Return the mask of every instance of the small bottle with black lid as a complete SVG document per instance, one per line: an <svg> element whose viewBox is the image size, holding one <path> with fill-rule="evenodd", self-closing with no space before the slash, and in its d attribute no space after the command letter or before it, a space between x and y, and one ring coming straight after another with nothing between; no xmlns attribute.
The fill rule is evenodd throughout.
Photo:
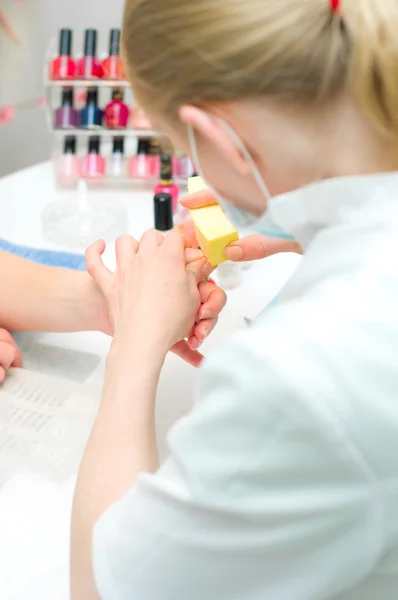
<svg viewBox="0 0 398 600"><path fill-rule="evenodd" d="M80 173L80 168L79 161L76 155L76 136L65 136L63 148L63 153L57 159L55 165L56 178L58 182L63 185L75 185L79 179Z"/></svg>
<svg viewBox="0 0 398 600"><path fill-rule="evenodd" d="M141 138L138 143L137 154L131 158L129 164L129 174L131 178L144 179L150 179L153 177L152 162L152 158L149 154L149 140L146 138Z"/></svg>
<svg viewBox="0 0 398 600"><path fill-rule="evenodd" d="M88 179L100 179L104 177L105 173L105 159L100 153L100 136L90 136L88 144L88 154L83 158L81 170L82 177Z"/></svg>
<svg viewBox="0 0 398 600"><path fill-rule="evenodd" d="M178 208L179 186L173 181L172 162L172 158L170 153L164 150L161 155L160 166L161 172L160 176L160 180L154 191L155 194L162 192L166 192L172 196L173 204L173 211L174 215L177 212Z"/></svg>
<svg viewBox="0 0 398 600"><path fill-rule="evenodd" d="M154 223L155 229L161 232L165 235L171 230L173 229L173 201L172 197L169 193L161 192L154 195Z"/></svg>
<svg viewBox="0 0 398 600"><path fill-rule="evenodd" d="M81 79L88 79L103 78L103 71L101 63L97 57L97 31L94 29L87 29L85 32L84 55L77 63L77 77Z"/></svg>
<svg viewBox="0 0 398 600"><path fill-rule="evenodd" d="M64 88L62 92L62 96L61 105L55 112L55 127L58 129L73 129L78 127L79 116L78 111L74 108L73 103L73 88Z"/></svg>
<svg viewBox="0 0 398 600"><path fill-rule="evenodd" d="M50 74L51 79L58 80L73 79L76 74L76 65L75 61L72 57L72 31L69 29L62 29L60 32L59 53L58 57L52 61L51 65Z"/></svg>
<svg viewBox="0 0 398 600"><path fill-rule="evenodd" d="M109 45L109 56L103 60L102 65L104 78L112 80L121 80L125 79L125 75L124 71L123 62L120 56L120 38L121 34L120 29L111 29Z"/></svg>
<svg viewBox="0 0 398 600"><path fill-rule="evenodd" d="M125 158L124 149L125 138L122 136L116 136L113 141L113 145L112 154L108 162L108 167L107 172L109 177L120 179L124 178L126 175L126 162Z"/></svg>
<svg viewBox="0 0 398 600"><path fill-rule="evenodd" d="M98 106L98 88L88 88L87 92L86 105L80 112L80 127L86 129L97 129L102 127L103 112Z"/></svg>

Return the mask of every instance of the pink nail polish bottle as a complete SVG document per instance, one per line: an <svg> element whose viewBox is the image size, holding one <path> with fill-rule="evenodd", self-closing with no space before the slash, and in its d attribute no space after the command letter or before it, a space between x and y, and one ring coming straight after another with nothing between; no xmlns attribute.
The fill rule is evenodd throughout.
<svg viewBox="0 0 398 600"><path fill-rule="evenodd" d="M149 144L149 140L145 138L140 138L138 145L137 154L130 159L129 166L129 174L131 178L145 179L149 179L153 177L153 166L152 157L148 154Z"/></svg>
<svg viewBox="0 0 398 600"><path fill-rule="evenodd" d="M132 124L135 129L142 130L151 130L152 125L149 119L142 109L138 106L134 106L132 110Z"/></svg>
<svg viewBox="0 0 398 600"><path fill-rule="evenodd" d="M152 174L153 178L158 179L160 176L160 146L159 141L155 138L149 138L149 147L148 152L151 159L151 165Z"/></svg>
<svg viewBox="0 0 398 600"><path fill-rule="evenodd" d="M112 100L106 107L104 113L104 120L105 126L109 129L123 129L127 127L130 111L127 105L123 102L124 94L122 90L117 88L112 91Z"/></svg>
<svg viewBox="0 0 398 600"><path fill-rule="evenodd" d="M92 136L89 138L88 153L82 160L81 167L81 177L87 179L100 179L104 177L105 173L105 159L100 154L100 136Z"/></svg>
<svg viewBox="0 0 398 600"><path fill-rule="evenodd" d="M87 29L85 35L84 56L77 62L76 71L77 77L81 79L88 79L103 78L103 71L102 66L96 55L97 35L97 31L93 29Z"/></svg>
<svg viewBox="0 0 398 600"><path fill-rule="evenodd" d="M66 136L64 140L64 150L62 155L57 158L55 167L56 169L56 178L59 183L65 185L72 185L76 184L80 176L79 161L76 155L76 136Z"/></svg>
<svg viewBox="0 0 398 600"><path fill-rule="evenodd" d="M177 178L187 179L193 175L194 171L193 165L191 159L187 156L182 154L178 154L173 157L173 176Z"/></svg>
<svg viewBox="0 0 398 600"><path fill-rule="evenodd" d="M161 173L159 182L155 188L154 193L155 195L162 192L170 194L172 198L173 204L172 202L173 213L175 214L178 209L178 205L179 189L178 185L174 183L172 175L172 161L171 156L169 152L163 151L161 155Z"/></svg>

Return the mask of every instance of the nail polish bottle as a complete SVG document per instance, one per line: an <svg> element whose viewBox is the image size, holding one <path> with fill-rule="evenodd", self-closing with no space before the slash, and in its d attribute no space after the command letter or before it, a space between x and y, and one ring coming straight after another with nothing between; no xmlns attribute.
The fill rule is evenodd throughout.
<svg viewBox="0 0 398 600"><path fill-rule="evenodd" d="M102 127L103 112L98 106L98 88L89 88L87 92L87 96L86 105L80 112L80 117L79 119L80 127L84 129L97 129Z"/></svg>
<svg viewBox="0 0 398 600"><path fill-rule="evenodd" d="M76 136L66 136L64 140L64 145L63 154L57 158L55 168L56 166L56 177L58 182L65 185L71 185L76 184L79 178L79 161L76 155Z"/></svg>
<svg viewBox="0 0 398 600"><path fill-rule="evenodd" d="M145 138L141 138L138 143L137 154L130 159L129 166L129 174L131 178L147 179L151 179L153 176L153 162L152 157L148 154L149 146L149 140Z"/></svg>
<svg viewBox="0 0 398 600"><path fill-rule="evenodd" d="M125 76L123 62L120 56L120 29L112 29L110 33L109 56L102 61L103 76L107 79L116 80L121 80L125 79Z"/></svg>
<svg viewBox="0 0 398 600"><path fill-rule="evenodd" d="M131 112L132 121L132 125L134 129L143 130L151 130L152 125L149 119L143 110L138 106L134 106Z"/></svg>
<svg viewBox="0 0 398 600"><path fill-rule="evenodd" d="M171 156L169 152L163 151L161 155L161 169L160 180L155 188L154 192L155 194L163 192L168 193L172 196L173 203L172 206L173 214L177 213L178 205L179 187L174 183L172 175L172 163Z"/></svg>
<svg viewBox="0 0 398 600"><path fill-rule="evenodd" d="M170 194L162 192L154 195L154 225L156 230L161 231L164 235L173 229L173 215L172 204L173 200Z"/></svg>
<svg viewBox="0 0 398 600"><path fill-rule="evenodd" d="M71 79L75 77L76 69L76 64L71 56L72 52L72 31L69 29L62 29L60 33L59 55L60 56L53 60L51 64L50 75L51 79L56 80Z"/></svg>
<svg viewBox="0 0 398 600"><path fill-rule="evenodd" d="M122 90L117 88L112 91L112 100L106 107L104 113L104 124L109 129L123 129L127 127L130 112L128 106L123 102L124 94Z"/></svg>
<svg viewBox="0 0 398 600"><path fill-rule="evenodd" d="M185 155L178 154L173 157L173 176L176 178L188 179L193 175L194 169L191 159Z"/></svg>
<svg viewBox="0 0 398 600"><path fill-rule="evenodd" d="M155 138L150 138L149 141L148 153L151 159L151 164L152 176L156 179L160 177L160 155L161 151L159 141Z"/></svg>
<svg viewBox="0 0 398 600"><path fill-rule="evenodd" d="M108 166L107 171L109 177L116 178L121 178L125 177L126 173L126 164L124 152L124 137L120 136L121 137L115 137L113 141L113 147L112 154L108 162Z"/></svg>
<svg viewBox="0 0 398 600"><path fill-rule="evenodd" d="M81 168L81 177L87 179L101 179L105 173L105 159L100 154L100 136L92 136L89 138L88 149L88 154L82 159Z"/></svg>
<svg viewBox="0 0 398 600"><path fill-rule="evenodd" d="M96 56L97 35L97 31L93 29L87 29L85 32L84 56L77 62L76 76L81 79L103 78L103 70L100 62Z"/></svg>
<svg viewBox="0 0 398 600"><path fill-rule="evenodd" d="M60 129L72 129L78 127L79 117L78 112L73 106L73 89L69 88L64 88L62 92L62 98L61 105L55 112L55 128Z"/></svg>

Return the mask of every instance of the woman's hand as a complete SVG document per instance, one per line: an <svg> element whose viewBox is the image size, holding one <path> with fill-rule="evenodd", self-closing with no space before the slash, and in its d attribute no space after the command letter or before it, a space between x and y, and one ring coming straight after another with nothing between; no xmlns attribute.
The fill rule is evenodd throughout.
<svg viewBox="0 0 398 600"><path fill-rule="evenodd" d="M209 302L212 294L203 285L198 288L197 275L195 266L185 264L184 247L182 237L174 231L164 238L159 232L151 231L144 235L140 243L130 236L124 235L116 241L116 270L113 274L103 263L101 256L105 249L105 243L100 241L90 247L86 254L88 271L100 288L107 302L116 340L122 339L127 344L131 338L150 340L154 351L158 350L163 353L174 347L178 354L188 356L189 352L193 353L200 362L200 357L183 340L192 333L202 300ZM204 267L201 258L199 272Z"/></svg>
<svg viewBox="0 0 398 600"><path fill-rule="evenodd" d="M7 370L11 367L22 367L22 357L21 353L11 335L5 329L0 329L0 384L5 378Z"/></svg>
<svg viewBox="0 0 398 600"><path fill-rule="evenodd" d="M252 235L233 243L226 248L225 254L228 259L235 262L246 262L265 258L278 253L285 252L292 252L301 254L302 250L300 246L297 242L286 240L269 238L261 235ZM189 209L199 208L218 203L214 194L209 188L191 195L180 200L181 205ZM184 233L187 238L189 245L197 244L194 230L192 222L189 221L184 224Z"/></svg>

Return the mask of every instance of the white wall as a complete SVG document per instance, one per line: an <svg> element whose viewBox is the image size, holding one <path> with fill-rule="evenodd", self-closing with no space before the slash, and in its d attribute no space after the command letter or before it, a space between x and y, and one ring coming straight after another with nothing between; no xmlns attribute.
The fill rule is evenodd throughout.
<svg viewBox="0 0 398 600"><path fill-rule="evenodd" d="M43 67L46 50L51 39L58 36L59 28L68 27L74 29L74 52L81 52L83 45L83 32L86 27L99 29L99 50L107 49L108 44L109 28L120 27L124 0L26 0L19 2L12 0L0 0L0 6L9 15L22 42L19 47L14 45L0 29L0 106L7 103L17 103L43 95ZM0 127L0 176L45 160L51 156L51 139L48 133L44 111L36 110L21 112L12 124Z"/></svg>

